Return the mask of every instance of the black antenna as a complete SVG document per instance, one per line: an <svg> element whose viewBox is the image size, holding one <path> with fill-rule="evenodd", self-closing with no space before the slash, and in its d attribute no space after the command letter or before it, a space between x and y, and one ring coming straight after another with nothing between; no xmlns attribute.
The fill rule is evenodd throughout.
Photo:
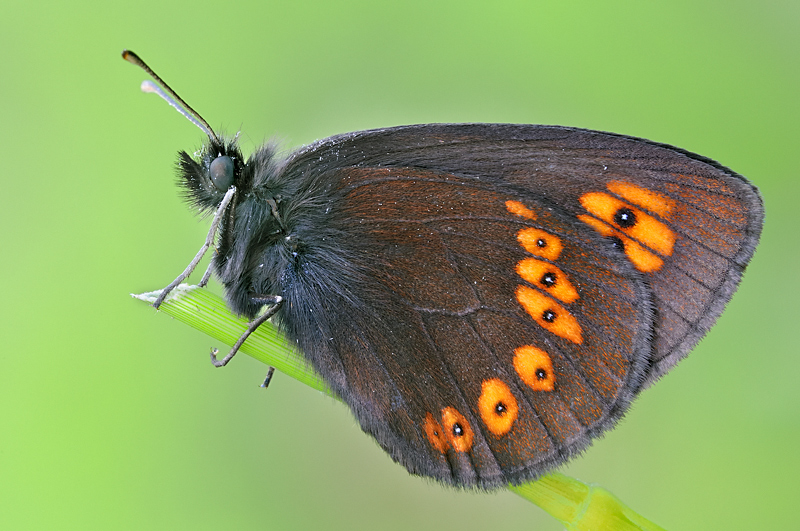
<svg viewBox="0 0 800 531"><path fill-rule="evenodd" d="M207 122L203 119L201 115L190 106L165 82L136 54L129 50L123 50L122 54L122 58L131 63L141 68L151 76L164 90L148 81L142 83L141 89L146 92L155 92L183 115L204 131L209 137L218 142L222 142Z"/></svg>

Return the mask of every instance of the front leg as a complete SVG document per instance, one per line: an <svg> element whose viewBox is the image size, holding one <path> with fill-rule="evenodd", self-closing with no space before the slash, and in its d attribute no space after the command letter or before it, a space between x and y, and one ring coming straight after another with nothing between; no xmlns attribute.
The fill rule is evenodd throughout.
<svg viewBox="0 0 800 531"><path fill-rule="evenodd" d="M283 297L276 295L253 295L250 297L253 302L272 305L269 309L248 324L248 327L233 346L227 355L222 360L218 360L216 356L218 352L217 348L212 349L210 357L215 367L221 367L225 365L232 359L249 336L253 332L262 324L274 315L282 305Z"/></svg>
<svg viewBox="0 0 800 531"><path fill-rule="evenodd" d="M216 211L205 241L203 245L194 258L182 273L171 283L161 291L161 293L153 305L157 310L170 292L181 283L188 278L214 241L218 227L228 205L232 200L236 191L235 187L231 186L225 195ZM211 265L201 281L201 287L207 283L211 272Z"/></svg>

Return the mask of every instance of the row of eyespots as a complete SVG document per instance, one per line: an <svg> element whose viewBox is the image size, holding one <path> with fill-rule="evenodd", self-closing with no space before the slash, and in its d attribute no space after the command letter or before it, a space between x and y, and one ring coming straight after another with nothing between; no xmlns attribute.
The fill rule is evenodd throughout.
<svg viewBox="0 0 800 531"><path fill-rule="evenodd" d="M578 292L561 269L550 263L532 258L525 258L516 265L516 272L522 279L539 288L541 292L524 285L518 285L515 295L518 301L526 311L539 325L556 335L578 344L582 343L582 331L577 319L555 300L570 304L579 298ZM563 244L559 238L540 229L530 227L521 229L517 234L517 240L526 251L534 256L553 261L558 259L563 249ZM536 214L518 201L505 201L506 208L512 214L532 220L536 219Z"/></svg>
<svg viewBox="0 0 800 531"><path fill-rule="evenodd" d="M490 378L482 382L481 394L477 402L478 411L483 422L491 433L499 437L509 433L519 414L519 405L508 385L498 378ZM428 440L437 451L444 453L451 447L458 452L466 452L472 447L474 433L466 418L453 407L448 407L441 410L441 422L433 417L431 413L426 414L424 429ZM555 377L550 356L544 351L529 344L516 349L513 364L516 371L523 382L535 391L554 391Z"/></svg>
<svg viewBox="0 0 800 531"><path fill-rule="evenodd" d="M525 285L518 285L516 292L517 300L534 320L544 328L559 336L578 344L582 343L581 329L576 319L553 299L569 304L580 298L578 292L559 268L547 262L528 257L517 264L516 271L522 279L538 287L552 296L546 295ZM509 433L519 415L519 405L508 385L498 378L483 380L477 407L482 421L491 433L499 437ZM441 422L430 413L426 414L424 429L427 437L434 448L443 454L451 447L458 452L467 451L472 446L473 432L465 417L452 407L447 407L441 411ZM534 391L554 391L555 378L550 357L545 351L531 345L524 345L515 349L513 365L520 379ZM524 249L532 255L552 261L558 260L564 246L559 238L540 229L524 228L518 232L517 239ZM531 220L537 220L536 214L519 201L508 201L504 204L510 213Z"/></svg>
<svg viewBox="0 0 800 531"><path fill-rule="evenodd" d="M626 254L635 267L642 272L651 272L659 270L663 265L663 260L655 252L663 256L671 256L677 236L668 226L633 206L637 205L666 219L670 217L675 206L674 201L659 194L632 184L614 181L607 184L607 189L630 203L605 193L597 192L586 193L580 197L580 202L585 209L594 216L578 215L578 219L589 225L604 236L612 238L623 247Z"/></svg>

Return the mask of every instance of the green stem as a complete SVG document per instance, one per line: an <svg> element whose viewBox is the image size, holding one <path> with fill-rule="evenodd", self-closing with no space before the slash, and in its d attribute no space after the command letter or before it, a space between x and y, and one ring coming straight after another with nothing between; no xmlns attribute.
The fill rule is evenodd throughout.
<svg viewBox="0 0 800 531"><path fill-rule="evenodd" d="M583 531L602 529L625 531L664 531L661 527L650 522L630 509L608 491L599 486L589 485L559 473L552 473L535 481L507 488L542 508L562 523L568 530ZM204 289L182 284L169 295L160 307L162 312L203 332L222 343L232 345L246 329L247 321L233 315L221 298ZM271 323L265 323L253 332L242 347L241 351L315 389L332 395L320 377L314 373L302 356L289 346L285 339ZM161 292L157 291L132 296L151 305Z"/></svg>

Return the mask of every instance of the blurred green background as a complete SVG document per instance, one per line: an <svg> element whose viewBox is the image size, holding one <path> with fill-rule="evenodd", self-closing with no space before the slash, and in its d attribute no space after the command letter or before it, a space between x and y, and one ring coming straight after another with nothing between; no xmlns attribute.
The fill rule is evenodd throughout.
<svg viewBox="0 0 800 531"><path fill-rule="evenodd" d="M716 159L754 180L766 198L767 222L760 247L738 293L715 328L685 362L639 399L621 425L563 471L606 487L640 513L668 529L780 529L795 527L800 429L799 354L790 331L798 322L800 79L800 4L796 0L631 2L443 1L104 2L27 3L5 0L0 21L0 144L4 150L0 327L0 527L7 529L476 529L560 529L555 519L509 492L486 494L457 492L409 475L361 432L344 406L277 373L268 392L257 388L266 367L243 355L221 371L208 362L210 339L127 296L164 286L184 267L208 230L181 202L173 177L177 150L198 148L203 134L157 98L138 92L144 73L118 58L123 47L135 50L216 128L241 132L245 151L277 134L290 148L345 131L423 122L509 122L559 124L613 131L677 145Z"/></svg>

